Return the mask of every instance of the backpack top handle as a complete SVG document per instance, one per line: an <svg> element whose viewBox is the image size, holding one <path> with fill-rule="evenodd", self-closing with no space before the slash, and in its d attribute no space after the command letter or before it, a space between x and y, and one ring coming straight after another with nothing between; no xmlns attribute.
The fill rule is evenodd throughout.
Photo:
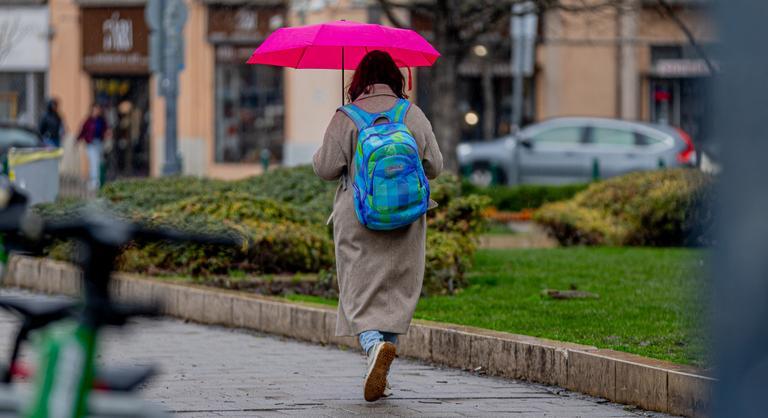
<svg viewBox="0 0 768 418"><path fill-rule="evenodd" d="M347 115L355 124L359 132L373 125L375 121L381 118L385 118L391 123L404 123L405 117L410 106L410 102L405 99L398 99L395 103L392 108L384 112L370 113L353 104L350 104L337 108Z"/></svg>

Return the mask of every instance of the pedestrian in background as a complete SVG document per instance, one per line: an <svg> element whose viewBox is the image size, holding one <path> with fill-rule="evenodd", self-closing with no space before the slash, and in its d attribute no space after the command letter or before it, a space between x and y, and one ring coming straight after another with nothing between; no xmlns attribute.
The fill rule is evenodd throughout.
<svg viewBox="0 0 768 418"><path fill-rule="evenodd" d="M359 132L369 126L387 122L406 124L409 137L399 136L396 141L406 139L410 145L412 136L417 153L417 164L405 163L375 165L383 173L373 174L391 178L398 175L411 175L416 169L429 179L436 178L442 169L442 157L430 123L421 109L405 100L404 77L389 54L381 51L371 51L360 61L348 90L352 107L346 106L337 111L328 126L321 147L313 157L314 170L318 176L326 180L342 180L336 192L332 216L337 270L340 293L336 331L337 336L357 336L368 358L368 368L364 383L364 399L374 401L391 393L387 379L390 366L396 354L397 336L407 332L421 292L425 262L426 218L424 214L430 201L420 179L416 189L425 204L412 223L390 230L375 230L363 224L355 206L355 193L359 193L355 168ZM397 202L412 196L414 191L408 183L405 196L399 194L403 187L386 190L382 201ZM381 135L375 134L362 139L367 142ZM362 124L366 119L371 125Z"/></svg>
<svg viewBox="0 0 768 418"><path fill-rule="evenodd" d="M85 143L88 160L89 172L89 189L94 190L100 188L100 172L101 160L103 149L103 142L108 133L107 123L103 115L103 110L102 106L98 104L94 104L91 109L91 114L84 122L77 139Z"/></svg>
<svg viewBox="0 0 768 418"><path fill-rule="evenodd" d="M61 139L64 133L64 128L62 120L58 112L58 102L54 97L48 101L46 109L39 123L39 133L48 147L49 146L61 147Z"/></svg>

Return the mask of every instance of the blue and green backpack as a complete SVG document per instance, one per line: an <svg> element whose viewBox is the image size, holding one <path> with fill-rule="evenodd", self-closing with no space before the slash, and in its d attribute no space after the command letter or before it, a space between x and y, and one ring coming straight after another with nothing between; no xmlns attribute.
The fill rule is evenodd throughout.
<svg viewBox="0 0 768 418"><path fill-rule="evenodd" d="M362 224L371 230L392 230L411 224L427 212L429 203L430 189L418 151L417 143L403 121L411 103L404 99L399 99L389 111L378 113L369 113L352 104L338 108L353 120L359 132L354 158L355 176L353 184L356 215ZM386 118L388 122L376 125L375 121L381 118Z"/></svg>

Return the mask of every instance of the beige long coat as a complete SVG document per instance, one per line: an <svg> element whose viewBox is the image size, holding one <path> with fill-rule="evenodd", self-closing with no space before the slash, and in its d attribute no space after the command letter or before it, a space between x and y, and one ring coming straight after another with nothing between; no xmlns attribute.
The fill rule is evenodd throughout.
<svg viewBox="0 0 768 418"><path fill-rule="evenodd" d="M357 144L357 129L350 118L338 110L327 128L322 145L313 158L314 173L327 181L342 179L336 193L332 217L338 278L340 293L336 331L337 336L351 336L369 330L403 334L407 332L421 292L425 263L426 221L424 217L406 227L392 231L376 231L368 229L360 223L355 214L352 187L345 187L342 174L347 172L349 186L354 179L353 155ZM429 121L416 105L411 104L404 121L416 140L427 178L436 178L442 169L442 157ZM386 84L375 84L369 93L359 97L354 104L370 113L385 111L393 106L397 98Z"/></svg>

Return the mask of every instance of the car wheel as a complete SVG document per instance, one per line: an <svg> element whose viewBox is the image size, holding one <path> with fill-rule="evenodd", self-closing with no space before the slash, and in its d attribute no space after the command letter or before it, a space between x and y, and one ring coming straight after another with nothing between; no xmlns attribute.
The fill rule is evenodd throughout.
<svg viewBox="0 0 768 418"><path fill-rule="evenodd" d="M486 163L480 163L473 166L469 174L468 179L471 184L478 187L488 187L495 184L503 183L505 179L503 171Z"/></svg>

